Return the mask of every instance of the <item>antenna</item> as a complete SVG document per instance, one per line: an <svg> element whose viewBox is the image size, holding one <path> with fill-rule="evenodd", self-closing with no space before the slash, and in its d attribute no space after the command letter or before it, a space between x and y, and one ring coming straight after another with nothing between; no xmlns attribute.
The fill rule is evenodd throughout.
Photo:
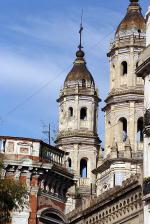
<svg viewBox="0 0 150 224"><path fill-rule="evenodd" d="M48 143L50 146L51 142L51 127L49 123L48 128L48 130L46 130L42 131L42 133L48 136ZM44 123L44 128L46 128L47 127Z"/></svg>
<svg viewBox="0 0 150 224"><path fill-rule="evenodd" d="M83 10L82 8L81 19L80 28L79 32L80 36L80 43L78 47L80 51L83 47L82 46L82 36L83 26L82 22L83 24Z"/></svg>

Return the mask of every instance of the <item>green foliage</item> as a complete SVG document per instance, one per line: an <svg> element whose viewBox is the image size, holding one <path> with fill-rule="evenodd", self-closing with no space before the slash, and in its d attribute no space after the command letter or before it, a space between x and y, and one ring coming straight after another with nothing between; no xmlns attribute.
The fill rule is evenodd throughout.
<svg viewBox="0 0 150 224"><path fill-rule="evenodd" d="M28 195L27 192L27 188L25 184L21 183L19 181L12 178L3 179L1 173L3 166L3 158L4 157L0 156L0 224L5 223L6 223L9 221L11 212L13 209L19 209L19 210L23 209L26 205L26 200Z"/></svg>

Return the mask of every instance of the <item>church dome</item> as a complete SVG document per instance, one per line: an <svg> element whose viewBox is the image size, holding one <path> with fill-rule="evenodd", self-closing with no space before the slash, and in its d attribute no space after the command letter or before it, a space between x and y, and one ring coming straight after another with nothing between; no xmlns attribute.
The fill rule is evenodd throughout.
<svg viewBox="0 0 150 224"><path fill-rule="evenodd" d="M126 16L124 18L119 25L116 32L116 35L119 35L121 33L125 34L131 31L135 33L140 33L144 32L145 34L146 28L146 23L144 18L141 12L141 8L138 2L138 0L130 0L130 4L128 8Z"/></svg>
<svg viewBox="0 0 150 224"><path fill-rule="evenodd" d="M76 57L77 57L74 63L73 67L69 73L68 74L65 80L65 84L72 81L82 81L84 80L85 82L89 82L94 85L94 80L86 65L86 63L84 59L84 53L80 48L76 53Z"/></svg>

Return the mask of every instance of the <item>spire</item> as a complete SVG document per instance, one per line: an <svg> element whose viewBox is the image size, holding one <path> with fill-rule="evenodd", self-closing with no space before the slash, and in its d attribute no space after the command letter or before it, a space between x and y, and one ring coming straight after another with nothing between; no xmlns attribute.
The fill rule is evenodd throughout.
<svg viewBox="0 0 150 224"><path fill-rule="evenodd" d="M83 27L82 23L83 17L83 10L82 8L81 20L79 33L80 35L80 42L78 47L80 51L81 49L82 51L83 46L82 48L82 35Z"/></svg>
<svg viewBox="0 0 150 224"><path fill-rule="evenodd" d="M80 38L79 41L80 39L78 49L80 49L76 52L76 56L77 58L75 62L77 61L81 61L79 62L83 61L85 63L84 59L84 55L85 55L83 51L82 50L83 46L82 45L82 38L83 26L82 21L83 23L83 10L82 8L81 20L79 34L80 34Z"/></svg>
<svg viewBox="0 0 150 224"><path fill-rule="evenodd" d="M76 58L73 64L73 68L71 70L68 74L65 81L65 84L71 81L77 81L77 82L82 80L89 82L94 86L95 86L93 77L89 71L86 66L86 61L84 59L85 52L81 49L83 48L82 43L82 35L83 27L82 23L83 11L82 12L81 21L79 33L80 35L80 40L77 52L76 53Z"/></svg>

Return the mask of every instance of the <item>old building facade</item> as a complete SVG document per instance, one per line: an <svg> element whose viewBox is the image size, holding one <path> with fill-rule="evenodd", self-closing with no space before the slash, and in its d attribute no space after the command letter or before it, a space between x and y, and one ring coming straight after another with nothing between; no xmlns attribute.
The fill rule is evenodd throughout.
<svg viewBox="0 0 150 224"><path fill-rule="evenodd" d="M28 193L27 205L22 212L16 211L12 211L12 224L20 223L23 224L40 224L49 223L53 224L60 223L69 223L64 215L66 198L66 194L69 188L74 184L73 175L65 166L65 159L66 153L58 148L48 145L40 140L36 139L23 138L4 136L0 136L1 146L0 152L4 155L4 168L2 174L4 178L13 178L19 180L27 185Z"/></svg>
<svg viewBox="0 0 150 224"><path fill-rule="evenodd" d="M80 43L73 66L66 78L64 84L57 101L59 105L59 129L56 141L56 147L50 146L39 140L34 139L18 138L1 136L1 153L5 153L5 168L3 172L4 177L11 176L22 180L27 184L29 191L29 206L21 213L14 211L12 219L13 224L18 222L23 224L28 223L32 224L57 223L61 224L65 223L90 224L150 224L150 167L149 163L150 155L149 149L150 141L150 71L149 67L150 51L150 10L148 11L146 22L141 12L141 8L138 0L130 0L126 14L116 30L114 40L110 45L108 56L110 64L110 90L103 110L105 114L105 152L104 157L101 156L100 141L97 131L98 121L98 109L100 100L92 74L88 70L84 56L85 56L81 42L83 28L81 25L80 34ZM143 150L144 152L144 186L142 190L143 178ZM143 136L143 119L145 126ZM68 198L66 209L65 208L66 198ZM142 51L142 53L139 61L139 56ZM63 212L67 213L66 217Z"/></svg>
<svg viewBox="0 0 150 224"><path fill-rule="evenodd" d="M137 71L137 75L143 78L145 83L144 88L144 104L145 108L144 127L144 135L145 133L144 140L144 173L143 190L144 210L144 224L146 224L150 223L150 163L149 165L150 157L150 6L146 15L147 25L146 40L146 48L141 54L139 60Z"/></svg>

